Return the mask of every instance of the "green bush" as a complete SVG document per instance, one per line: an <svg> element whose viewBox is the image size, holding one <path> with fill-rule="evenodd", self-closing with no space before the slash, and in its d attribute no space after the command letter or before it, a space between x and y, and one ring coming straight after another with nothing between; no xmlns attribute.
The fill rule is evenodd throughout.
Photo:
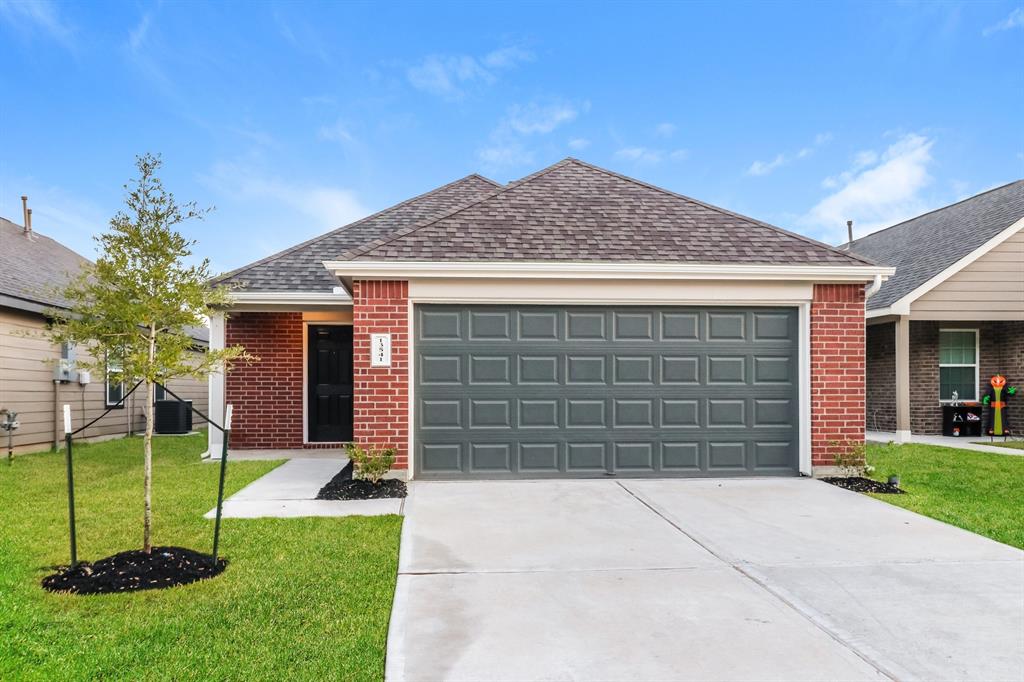
<svg viewBox="0 0 1024 682"><path fill-rule="evenodd" d="M395 460L396 452L394 448L366 449L356 443L351 443L346 446L347 453L354 466L356 477L367 480L376 485L390 470Z"/></svg>

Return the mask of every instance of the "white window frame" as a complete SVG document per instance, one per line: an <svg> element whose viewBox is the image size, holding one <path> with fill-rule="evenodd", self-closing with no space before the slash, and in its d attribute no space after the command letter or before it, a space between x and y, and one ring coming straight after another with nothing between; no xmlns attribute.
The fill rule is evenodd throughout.
<svg viewBox="0 0 1024 682"><path fill-rule="evenodd" d="M948 404L952 403L952 399L943 399L941 396L941 368L946 367L974 367L975 383L975 397L971 399L960 398L961 402L965 401L970 402L980 402L981 398L980 393L980 330L977 328L940 328L938 345L939 355L939 389L940 393L939 400L940 404ZM945 332L973 332L975 337L975 356L973 365L969 364L950 364L941 362L941 334Z"/></svg>
<svg viewBox="0 0 1024 682"><path fill-rule="evenodd" d="M124 407L124 393L125 383L122 378L120 384L121 400L115 401L110 401L110 389L111 385L110 372L111 364L108 356L105 360L104 393L104 403L106 407Z"/></svg>

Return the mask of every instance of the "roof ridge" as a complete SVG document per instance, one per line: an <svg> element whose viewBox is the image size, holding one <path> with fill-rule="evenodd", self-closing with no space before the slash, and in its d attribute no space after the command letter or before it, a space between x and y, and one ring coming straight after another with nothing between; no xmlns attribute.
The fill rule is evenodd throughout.
<svg viewBox="0 0 1024 682"><path fill-rule="evenodd" d="M695 204L716 212L746 221L784 234L806 242L863 262L870 265L877 265L871 260L800 234L732 211L647 182L571 157L567 157L566 161L572 161L580 165L606 174Z"/></svg>
<svg viewBox="0 0 1024 682"><path fill-rule="evenodd" d="M441 215L393 232L383 237L353 249L349 249L338 256L337 260L351 260L372 250L422 229L478 204L517 188L575 160L569 157L515 181L511 182L484 196L456 207Z"/></svg>
<svg viewBox="0 0 1024 682"><path fill-rule="evenodd" d="M479 179L499 188L504 186L496 181L474 172L461 178L457 179L378 211L355 221L333 229L297 244L253 262L217 276L211 280L217 284L259 266L276 260L327 238L381 216L411 203L428 197L472 178Z"/></svg>
<svg viewBox="0 0 1024 682"><path fill-rule="evenodd" d="M863 240L870 238L881 233L904 225L929 215L940 212L981 197L985 195L1011 186L1020 183L1024 183L1024 179L1017 179L983 191L950 204L933 209L870 233L860 238L847 243L852 247Z"/></svg>

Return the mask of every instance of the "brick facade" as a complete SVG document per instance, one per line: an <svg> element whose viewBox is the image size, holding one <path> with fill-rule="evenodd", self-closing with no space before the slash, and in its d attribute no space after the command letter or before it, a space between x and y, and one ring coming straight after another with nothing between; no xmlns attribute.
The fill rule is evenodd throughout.
<svg viewBox="0 0 1024 682"><path fill-rule="evenodd" d="M864 286L857 284L815 284L811 312L811 430L812 466L832 466L834 456L847 448L849 443L862 443L864 439L865 392L865 359Z"/></svg>
<svg viewBox="0 0 1024 682"><path fill-rule="evenodd" d="M353 286L353 314L354 440L364 446L377 447L394 447L397 451L395 469L408 468L409 360L408 284L404 281L354 281ZM391 333L391 367L370 367L370 337L371 333Z"/></svg>
<svg viewBox="0 0 1024 682"><path fill-rule="evenodd" d="M1024 322L960 322L910 321L910 415L912 432L923 434L941 434L941 408L939 402L939 330L949 328L979 329L979 397L986 393L989 378L995 373L1004 373L1011 384L1024 387ZM888 323L869 326L867 334L867 424L872 429L877 414L878 430L895 431L895 324ZM1010 401L1008 409L1012 427L1018 430L1024 427L1024 397Z"/></svg>
<svg viewBox="0 0 1024 682"><path fill-rule="evenodd" d="M869 430L880 431L896 431L895 336L895 323L868 325L866 332L866 426Z"/></svg>
<svg viewBox="0 0 1024 682"><path fill-rule="evenodd" d="M301 313L249 313L233 313L226 322L225 340L228 346L241 345L261 360L251 366L237 365L226 377L226 402L234 406L230 447L239 449L260 448L302 448L303 434L302 412L303 396L303 325Z"/></svg>

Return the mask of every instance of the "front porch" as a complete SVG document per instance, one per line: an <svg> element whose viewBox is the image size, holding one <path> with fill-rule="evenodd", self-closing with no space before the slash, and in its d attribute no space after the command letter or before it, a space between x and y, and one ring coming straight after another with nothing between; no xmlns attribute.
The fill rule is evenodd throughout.
<svg viewBox="0 0 1024 682"><path fill-rule="evenodd" d="M951 320L919 319L913 315L877 317L869 318L866 339L866 428L869 432L886 432L894 442L920 442L919 437L940 437L943 433L943 406L950 404L955 391L961 403L980 405L982 418L980 437L942 439L970 444L972 440L986 440L990 408L981 406L981 401L989 389L989 379L997 373L1006 377L1008 385L1024 386L1024 320ZM1009 400L1005 410L1012 432L1024 423L1024 396Z"/></svg>

